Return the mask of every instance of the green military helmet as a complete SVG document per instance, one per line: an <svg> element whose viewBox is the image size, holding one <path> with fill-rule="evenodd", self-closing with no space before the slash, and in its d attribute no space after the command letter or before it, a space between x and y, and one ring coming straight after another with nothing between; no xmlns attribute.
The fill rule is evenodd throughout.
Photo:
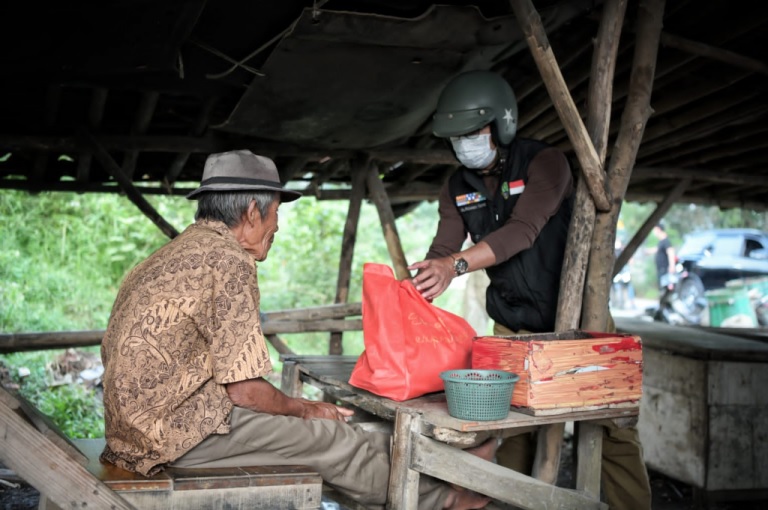
<svg viewBox="0 0 768 510"><path fill-rule="evenodd" d="M453 78L441 93L433 120L433 132L435 136L444 138L464 135L477 130L493 122L495 123L495 133L498 138L497 142L503 145L509 144L516 135L518 115L517 102L511 86L497 73L490 71L467 71Z"/></svg>

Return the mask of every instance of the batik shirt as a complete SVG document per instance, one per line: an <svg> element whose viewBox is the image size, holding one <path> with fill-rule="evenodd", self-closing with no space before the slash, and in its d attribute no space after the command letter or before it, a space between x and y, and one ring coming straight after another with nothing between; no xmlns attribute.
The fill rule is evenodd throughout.
<svg viewBox="0 0 768 510"><path fill-rule="evenodd" d="M259 317L259 294L255 261L239 244L231 232L223 223L200 220L133 269L122 284L115 301L102 347L106 447L101 458L124 469L147 475L154 474L211 435L229 433L229 414L233 405L226 391L225 384L266 376L272 368Z"/></svg>

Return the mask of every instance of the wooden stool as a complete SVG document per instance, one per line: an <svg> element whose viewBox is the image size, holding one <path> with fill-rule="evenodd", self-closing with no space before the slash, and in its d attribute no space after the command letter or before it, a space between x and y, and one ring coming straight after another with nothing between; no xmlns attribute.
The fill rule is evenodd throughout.
<svg viewBox="0 0 768 510"><path fill-rule="evenodd" d="M105 445L105 439L72 439L73 444L88 458L88 471L139 510L161 510L181 509L186 510L243 509L316 509L321 507L322 480L319 474L305 466L267 466L205 469L169 468L149 478L122 469L110 464L102 464L98 458ZM58 506L41 494L39 510L61 510Z"/></svg>

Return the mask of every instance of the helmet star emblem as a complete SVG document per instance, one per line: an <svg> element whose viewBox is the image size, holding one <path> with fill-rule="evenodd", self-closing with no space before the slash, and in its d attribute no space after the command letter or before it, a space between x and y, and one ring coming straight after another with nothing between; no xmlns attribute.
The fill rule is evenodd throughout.
<svg viewBox="0 0 768 510"><path fill-rule="evenodd" d="M508 127L510 123L514 121L514 118L512 114L512 109L506 109L505 107L505 113L503 117L503 118L506 122L506 123Z"/></svg>

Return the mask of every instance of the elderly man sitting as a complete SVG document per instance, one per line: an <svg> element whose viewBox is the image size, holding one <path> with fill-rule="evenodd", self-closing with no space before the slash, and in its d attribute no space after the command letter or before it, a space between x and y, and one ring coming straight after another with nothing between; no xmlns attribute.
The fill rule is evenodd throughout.
<svg viewBox="0 0 768 510"><path fill-rule="evenodd" d="M149 476L169 465L184 467L230 467L254 465L308 465L320 473L326 483L365 505L385 505L390 465L390 436L366 432L345 422L353 411L332 404L286 396L264 378L273 370L259 318L260 297L255 262L265 261L278 229L278 206L299 198L300 194L283 188L273 161L243 150L210 155L206 162L200 187L186 197L199 200L194 224L131 271L124 280L116 298L102 346L106 444L101 460ZM419 507L424 509L447 508L483 508L489 498L422 477ZM490 441L472 452L487 459L493 458L496 444Z"/></svg>

